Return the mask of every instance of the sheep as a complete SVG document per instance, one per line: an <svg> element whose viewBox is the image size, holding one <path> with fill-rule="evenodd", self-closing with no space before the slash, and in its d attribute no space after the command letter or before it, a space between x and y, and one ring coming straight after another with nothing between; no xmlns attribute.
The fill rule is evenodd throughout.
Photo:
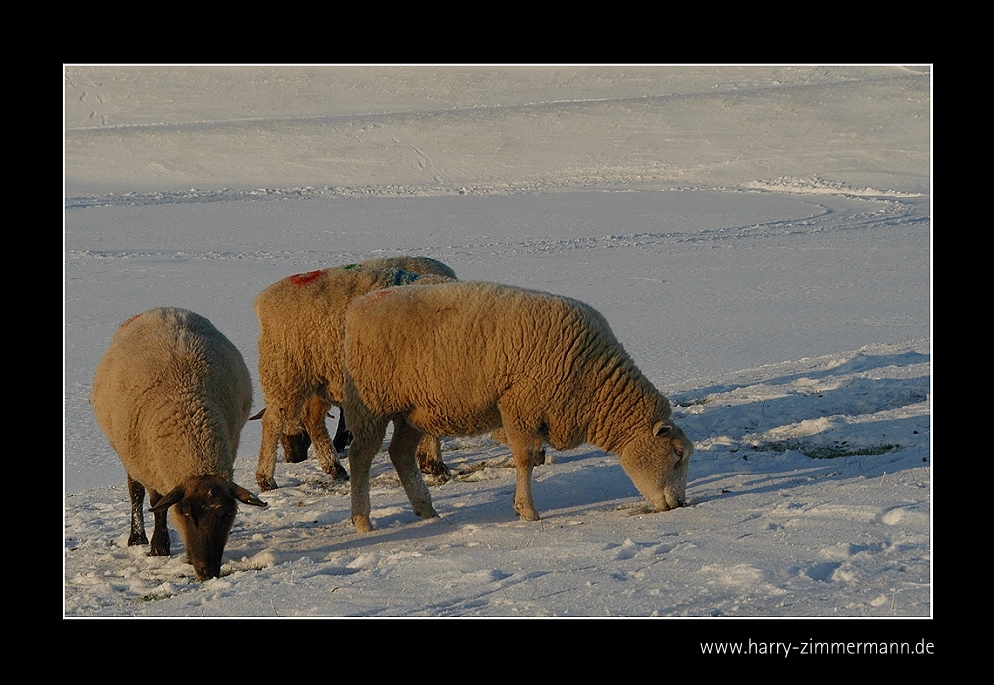
<svg viewBox="0 0 994 685"><path fill-rule="evenodd" d="M206 318L185 309L164 307L150 310L133 317L119 327L96 369L90 399L97 421L126 470L132 517L128 546L148 544L142 508L147 488L154 520L150 556L167 556L171 553L166 511L174 506L174 522L186 547L188 560L201 581L220 576L222 556L239 502L264 508L267 504L233 481L233 467L241 432L253 403L250 375L240 352Z"/></svg>
<svg viewBox="0 0 994 685"><path fill-rule="evenodd" d="M392 420L395 428L388 451L416 515L426 518L437 516L420 473L412 465L414 448L423 433L441 436L476 435L502 427L516 464L515 509L523 520L539 520L531 492L531 472L543 443L565 450L586 442L618 455L625 472L658 512L683 505L692 444L671 419L671 405L634 364L599 313L584 303L562 296L485 282L455 282L447 284L387 288L356 299L346 313L345 360L345 408L354 437L348 453L351 474L352 520L358 532L370 531L369 468L384 439L386 424Z"/></svg>
<svg viewBox="0 0 994 685"><path fill-rule="evenodd" d="M308 443L312 440L322 469L336 480L349 478L336 454L344 450L345 416L339 416L339 435L333 443L324 420L331 406L344 403L343 386L344 312L354 298L380 288L417 282L440 283L453 280L455 276L451 268L435 260L415 257L400 257L344 266L289 276L266 288L255 300L254 308L260 323L259 354L259 376L266 407L261 414L263 425L256 479L261 491L269 491L278 487L274 478L277 442L282 440L287 461L300 461L306 458ZM425 471L447 475L448 471L441 459L438 438L426 437L422 452ZM423 270L422 274L391 266L392 262Z"/></svg>
<svg viewBox="0 0 994 685"><path fill-rule="evenodd" d="M295 433L285 433L280 436L280 443L283 448L285 458L288 463L298 463L307 459L307 451L312 442L304 426L322 424L329 408L319 397L314 396L308 402L303 411L303 425L296 427ZM450 267L439 261L427 257L413 256L397 256L367 260L359 264L364 267L399 269L412 273L422 275L434 274L456 279L455 273ZM441 459L438 440L426 440L419 446L418 457L422 471L438 476L449 477L449 471ZM343 416L340 416L332 443L336 454L344 452L351 439ZM259 419L264 415L264 409L249 419ZM343 268L354 268L358 265L349 265Z"/></svg>

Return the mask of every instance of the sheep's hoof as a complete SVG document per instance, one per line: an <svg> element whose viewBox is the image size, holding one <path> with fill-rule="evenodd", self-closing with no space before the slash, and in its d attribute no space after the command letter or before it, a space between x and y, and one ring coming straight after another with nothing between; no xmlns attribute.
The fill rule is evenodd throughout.
<svg viewBox="0 0 994 685"><path fill-rule="evenodd" d="M368 516L360 515L352 517L352 520L355 526L357 533L367 533L371 531L372 527Z"/></svg>
<svg viewBox="0 0 994 685"><path fill-rule="evenodd" d="M434 476L446 483L451 477L451 471L442 461L432 460L426 460L422 461L419 457L419 470L424 474Z"/></svg>
<svg viewBox="0 0 994 685"><path fill-rule="evenodd" d="M150 549L148 556L170 556L169 547L169 543L161 544L154 541Z"/></svg>
<svg viewBox="0 0 994 685"><path fill-rule="evenodd" d="M144 531L139 535L132 534L129 538L128 542L128 546L145 545L149 544L148 538Z"/></svg>
<svg viewBox="0 0 994 685"><path fill-rule="evenodd" d="M523 506L520 507L516 506L515 509L518 514L523 520L532 521L537 521L541 519L537 511L533 508L527 508Z"/></svg>
<svg viewBox="0 0 994 685"><path fill-rule="evenodd" d="M274 478L257 475L256 480L261 492L265 492L274 490L278 487Z"/></svg>
<svg viewBox="0 0 994 685"><path fill-rule="evenodd" d="M327 474L331 475L334 481L349 481L349 476L346 470L338 462L334 462L328 466L322 466L322 468Z"/></svg>
<svg viewBox="0 0 994 685"><path fill-rule="evenodd" d="M415 514L421 518L426 519L438 517L437 513L430 504L426 509L416 510Z"/></svg>

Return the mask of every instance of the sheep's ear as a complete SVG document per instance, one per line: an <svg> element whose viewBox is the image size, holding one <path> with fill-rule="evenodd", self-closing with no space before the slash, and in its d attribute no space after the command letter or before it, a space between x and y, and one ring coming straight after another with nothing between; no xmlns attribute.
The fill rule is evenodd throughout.
<svg viewBox="0 0 994 685"><path fill-rule="evenodd" d="M258 499L250 492L244 488L232 482L230 490L232 496L239 501L254 506L265 507L269 504Z"/></svg>
<svg viewBox="0 0 994 685"><path fill-rule="evenodd" d="M248 420L258 420L262 418L266 410L266 407L263 407L259 412L251 416L250 416Z"/></svg>
<svg viewBox="0 0 994 685"><path fill-rule="evenodd" d="M185 487L181 485L177 486L170 492L159 500L154 507L151 507L149 511L153 513L158 513L166 511L171 506L181 501L185 496Z"/></svg>
<svg viewBox="0 0 994 685"><path fill-rule="evenodd" d="M659 421L653 428L653 435L656 437L660 437L668 435L672 429L672 425L664 421Z"/></svg>

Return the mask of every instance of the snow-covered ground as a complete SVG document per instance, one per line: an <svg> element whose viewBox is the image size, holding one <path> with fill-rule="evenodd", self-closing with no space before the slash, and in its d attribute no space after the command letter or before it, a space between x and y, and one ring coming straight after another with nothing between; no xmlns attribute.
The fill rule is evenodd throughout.
<svg viewBox="0 0 994 685"><path fill-rule="evenodd" d="M931 457L931 68L927 66L821 67L483 67L182 67L66 66L65 72L64 607L65 616L438 617L928 617L932 616ZM536 524L515 518L509 450L484 437L444 439L442 455L457 476L430 488L439 518L422 522L413 515L385 454L374 463L373 534L358 536L349 522L349 485L331 482L314 461L277 465L278 490L262 494L268 508L243 507L235 521L221 578L198 583L173 530L173 556L154 559L127 545L129 508L123 468L96 424L87 400L94 368L118 325L134 313L164 305L187 307L208 317L239 347L253 373L258 359L253 299L265 286L289 274L399 253L431 256L450 264L463 279L500 281L577 297L600 310L642 370L673 401L677 422L696 443L688 484L689 507L651 514L615 458L589 446L551 455L535 474ZM261 427L251 421L243 431L235 480L252 490ZM255 407L264 404L256 379Z"/></svg>

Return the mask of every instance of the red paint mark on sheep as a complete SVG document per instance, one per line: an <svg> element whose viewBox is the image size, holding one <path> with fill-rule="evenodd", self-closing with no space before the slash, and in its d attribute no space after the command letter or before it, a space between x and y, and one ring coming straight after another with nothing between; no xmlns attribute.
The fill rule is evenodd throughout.
<svg viewBox="0 0 994 685"><path fill-rule="evenodd" d="M304 285L314 281L324 272L320 270L294 275L289 277L290 282L296 285Z"/></svg>

